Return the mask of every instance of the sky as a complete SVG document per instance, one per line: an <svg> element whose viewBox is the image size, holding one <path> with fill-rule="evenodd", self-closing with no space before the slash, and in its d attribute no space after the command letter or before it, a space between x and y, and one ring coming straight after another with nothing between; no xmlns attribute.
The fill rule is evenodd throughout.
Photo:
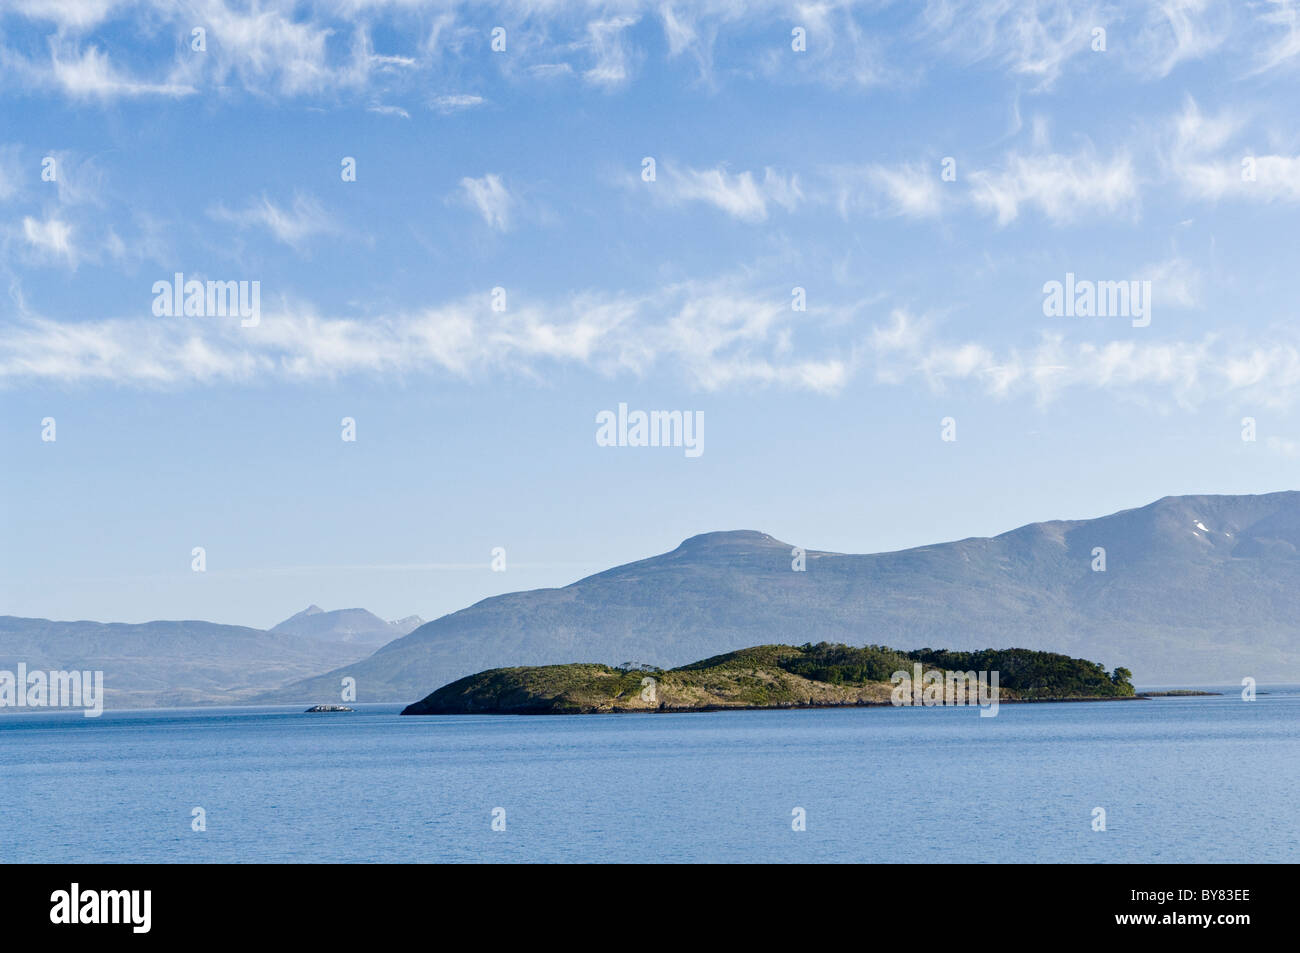
<svg viewBox="0 0 1300 953"><path fill-rule="evenodd" d="M267 627L310 604L430 619L500 592L560 585L716 530L756 529L809 549L872 553L1004 531L1036 520L1095 517L1179 493L1256 493L1300 488L1300 336L1295 319L1300 183L1300 4L1292 0L743 3L126 0L8 0L0 19L0 614L109 621L192 618ZM601 446L596 417L620 407L702 418L701 446ZM245 282L247 314L216 313L200 293L193 313L169 313L175 274L190 282ZM1061 314L1047 306L1051 282L1121 282L1132 298Z"/></svg>

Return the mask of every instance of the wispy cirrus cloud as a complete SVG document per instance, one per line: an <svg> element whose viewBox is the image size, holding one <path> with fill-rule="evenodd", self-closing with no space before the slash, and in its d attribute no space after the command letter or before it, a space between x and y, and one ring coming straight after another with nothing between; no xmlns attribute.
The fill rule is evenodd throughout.
<svg viewBox="0 0 1300 953"><path fill-rule="evenodd" d="M761 222L768 217L768 204L778 204L792 212L801 207L816 210L830 205L843 218L863 213L879 218L937 219L947 207L966 207L995 217L999 225L1008 225L1027 211L1037 211L1052 225L1066 225L1100 216L1135 219L1142 189L1133 158L1122 152L1103 159L1090 145L1074 153L1039 151L1007 153L999 162L972 170L953 181L944 181L940 160L834 166L804 175L781 175L767 168L761 181L748 171L734 176L723 167L705 170L668 168L662 198L674 204L695 201L707 202L744 221Z"/></svg>
<svg viewBox="0 0 1300 953"><path fill-rule="evenodd" d="M939 64L996 68L1037 90L1052 89L1073 66L1084 70L1096 28L1112 34L1105 60L1142 79L1159 80L1183 64L1218 56L1241 77L1292 68L1300 59L1296 0L1134 0L930 0L903 5L885 0L840 0L792 5L774 0L666 3L661 0L601 0L580 4L453 0L300 4L279 0L249 4L231 0L13 0L0 13L11 26L54 27L59 40L46 59L7 52L8 66L20 65L28 85L52 86L77 99L219 94L236 87L263 96L330 96L347 91L382 102L385 93L416 88L412 80L455 79L468 64L481 63L488 30L498 23L516 24L502 67L517 76L577 76L594 88L616 91L639 79L642 64L661 46L667 60L690 55L710 88L723 77L763 77L774 84L813 83L832 88L910 84ZM114 62L96 45L78 47L111 25L148 41L113 45ZM211 41L201 54L188 47L189 30L200 24ZM788 47L792 28L805 31L806 48L797 53ZM158 49L159 30L179 40ZM376 49L371 34L385 37L391 48Z"/></svg>
<svg viewBox="0 0 1300 953"><path fill-rule="evenodd" d="M195 386L269 379L300 383L353 375L379 376L440 375L470 381L504 373L542 384L555 368L577 367L603 378L638 378L669 370L703 392L768 386L834 396L863 375L874 386L905 387L918 384L938 394L957 389L999 400L1023 399L1045 406L1074 390L1191 408L1208 403L1275 409L1300 407L1300 336L1280 329L1247 340L1234 332L1212 332L1184 340L1132 336L1110 340L1072 339L1067 331L1044 331L1025 344L1002 344L943 336L934 321L899 308L864 334L854 331L859 304L852 302L807 313L792 313L784 289L754 287L750 278L732 276L708 281L686 281L641 295L588 291L493 312L486 294L404 311L350 317L326 316L305 302L286 303L246 330L235 320L207 318L131 318L60 322L29 314L0 327L0 384L44 379L73 384L111 383L132 386ZM822 329L814 345L796 343L811 324Z"/></svg>
<svg viewBox="0 0 1300 953"><path fill-rule="evenodd" d="M1138 39L1140 44L1151 52L1151 72L1158 77L1165 77L1181 63L1200 59L1219 49L1232 34L1232 7L1217 0L1164 0L1148 8L1144 28Z"/></svg>
<svg viewBox="0 0 1300 953"><path fill-rule="evenodd" d="M1192 340L1155 340L1131 338L1102 341L1070 341L1063 332L1043 332L1033 345L996 348L976 341L940 339L931 323L896 309L890 323L879 328L871 340L875 378L882 383L899 386L918 381L938 394L956 386L971 387L995 399L1028 398L1043 406L1071 391L1093 391L1166 403L1190 409L1211 401L1235 406L1289 408L1300 405L1300 337L1279 331L1267 339L1232 345L1224 333L1209 333Z"/></svg>
<svg viewBox="0 0 1300 953"><path fill-rule="evenodd" d="M1106 28L1118 14L1117 8L1105 3L1070 0L927 0L921 15L922 31L927 40L957 59L970 64L991 61L1043 88L1051 87L1059 78L1069 60L1089 54L1093 28Z"/></svg>
<svg viewBox="0 0 1300 953"><path fill-rule="evenodd" d="M489 173L479 178L465 177L461 179L460 184L464 200L481 215L487 225L494 230L505 232L510 228L511 212L514 200L498 174Z"/></svg>
<svg viewBox="0 0 1300 953"><path fill-rule="evenodd" d="M870 2L850 3L798 3L791 12L779 12L779 7L765 11L777 21L767 28L780 35L783 43L773 48L764 44L766 51L759 61L761 74L778 83L809 83L836 89L845 87L863 89L899 82L901 55L896 59L883 39L885 31L874 29L862 22L862 17L880 13L886 4ZM796 29L801 31L802 50L794 51Z"/></svg>
<svg viewBox="0 0 1300 953"><path fill-rule="evenodd" d="M1014 221L1026 207L1035 209L1052 222L1062 224L1100 214L1133 216L1139 196L1139 183L1133 161L1127 154L1119 153L1107 158L1099 157L1089 148L1079 153L1013 153L1007 156L1000 167L980 169L970 173L971 199L978 208L995 216L1000 226Z"/></svg>
<svg viewBox="0 0 1300 953"><path fill-rule="evenodd" d="M339 233L339 226L316 199L306 194L296 193L290 207L279 205L264 195L237 209L232 209L222 205L213 205L208 214L214 220L232 224L241 229L257 228L264 229L277 241L299 250L311 239L317 236Z"/></svg>
<svg viewBox="0 0 1300 953"><path fill-rule="evenodd" d="M585 45L593 61L591 66L583 72L583 79L590 84L606 87L618 87L630 79L636 54L631 51L625 38L625 32L639 20L639 16L616 16L605 19L593 20L587 24L587 40Z"/></svg>
<svg viewBox="0 0 1300 953"><path fill-rule="evenodd" d="M833 201L841 216L846 217L857 211L865 211L884 216L894 215L917 219L933 218L939 215L943 206L943 184L938 176L937 167L917 162L908 162L895 165L873 164L862 166L836 168L829 173Z"/></svg>
<svg viewBox="0 0 1300 953"><path fill-rule="evenodd" d="M91 45L84 50L52 50L49 74L56 86L72 98L105 100L155 96L169 98L179 98L194 95L198 89L187 83L168 80L160 82L143 80L124 73L111 63L108 54ZM23 64L24 72L35 76L40 72L29 64Z"/></svg>
<svg viewBox="0 0 1300 953"><path fill-rule="evenodd" d="M775 205L793 212L803 197L797 176L782 174L769 167L764 170L760 179L751 170L733 174L724 166L702 169L679 166L673 163L658 164L655 182L646 184L654 198L669 205L679 205L698 202L710 205L741 221L757 223L767 219L770 206Z"/></svg>
<svg viewBox="0 0 1300 953"><path fill-rule="evenodd" d="M51 22L63 29L82 30L95 27L109 17L114 10L121 9L129 5L129 0L12 0L8 5L11 12L38 22Z"/></svg>
<svg viewBox="0 0 1300 953"><path fill-rule="evenodd" d="M1300 156L1273 153L1257 154L1241 146L1235 153L1228 151L1230 144L1240 139L1245 123L1244 117L1226 110L1216 115L1205 115L1194 99L1188 97L1182 111L1171 122L1170 144L1165 152L1164 162L1170 176L1185 192L1198 199L1214 202L1229 198L1268 202L1277 201L1300 202Z"/></svg>
<svg viewBox="0 0 1300 953"><path fill-rule="evenodd" d="M1267 34L1267 40L1257 48L1256 60L1252 73L1266 73L1282 68L1294 68L1300 61L1300 3L1295 0L1268 0L1263 4L1258 6L1260 21L1264 26Z"/></svg>
<svg viewBox="0 0 1300 953"><path fill-rule="evenodd" d="M54 259L75 267L78 253L73 240L74 228L68 222L52 217L42 220L26 215L22 221L22 236L28 247L34 251L39 259Z"/></svg>
<svg viewBox="0 0 1300 953"><path fill-rule="evenodd" d="M447 114L473 108L484 104L486 100L482 96L471 94L444 94L434 98L431 103L432 107L439 112Z"/></svg>
<svg viewBox="0 0 1300 953"><path fill-rule="evenodd" d="M487 294L420 309L357 318L324 316L302 302L264 315L256 328L242 328L236 320L134 318L58 322L29 314L0 328L0 381L51 379L84 384L108 382L137 386L186 386L273 378L301 382L351 375L444 374L466 380L501 372L541 381L550 368L575 364L603 377L644 375L663 365L683 374L692 385L710 391L739 385L778 386L828 393L840 389L850 377L849 359L841 355L793 355L788 336L795 317L784 294L758 293L725 278L712 282L685 282L642 296L589 292L493 312Z"/></svg>
<svg viewBox="0 0 1300 953"><path fill-rule="evenodd" d="M702 169L664 161L657 166L658 182L644 183L629 175L623 181L666 206L708 204L739 220L755 224L767 221L774 206L793 212L817 214L829 206L845 219L862 213L876 218L939 219L946 209L972 209L1006 226L1034 214L1051 226L1064 227L1101 220L1138 222L1145 193L1180 191L1202 200L1300 201L1300 155L1229 150L1248 123L1241 111L1206 116L1190 98L1178 116L1150 124L1156 131L1135 154L1127 144L1105 154L1088 141L1071 153L1050 149L1044 124L1037 124L1030 149L1012 149L982 165L959 163L961 174L945 182L940 159L830 166L796 173L732 171L724 164Z"/></svg>

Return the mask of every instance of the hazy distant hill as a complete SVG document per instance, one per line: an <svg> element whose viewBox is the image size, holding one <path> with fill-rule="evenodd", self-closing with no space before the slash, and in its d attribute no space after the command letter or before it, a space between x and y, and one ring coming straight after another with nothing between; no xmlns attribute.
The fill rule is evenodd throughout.
<svg viewBox="0 0 1300 953"><path fill-rule="evenodd" d="M200 621L157 621L135 624L82 621L67 622L0 616L0 670L15 672L22 661L30 670L103 670L106 707L112 708L192 705L208 703L236 704L273 687L364 657L372 650L368 644Z"/></svg>
<svg viewBox="0 0 1300 953"><path fill-rule="evenodd" d="M412 616L389 622L364 609L356 608L325 611L313 605L273 627L268 631L308 637L325 641L351 643L376 647L406 635L425 622L419 616Z"/></svg>
<svg viewBox="0 0 1300 953"><path fill-rule="evenodd" d="M1034 523L992 538L974 538L888 553L861 556L808 551L805 572L791 571L792 544L755 531L709 533L688 539L672 552L617 567L560 588L502 594L433 621L361 661L263 697L297 702L335 696L343 674L357 679L359 701L414 701L442 684L487 668L572 662L643 662L668 667L759 643L843 642L960 649L1014 646L1065 653L1131 669L1137 683L1300 680L1300 492L1263 495L1171 497L1098 519ZM1106 572L1092 571L1095 547L1105 548Z"/></svg>

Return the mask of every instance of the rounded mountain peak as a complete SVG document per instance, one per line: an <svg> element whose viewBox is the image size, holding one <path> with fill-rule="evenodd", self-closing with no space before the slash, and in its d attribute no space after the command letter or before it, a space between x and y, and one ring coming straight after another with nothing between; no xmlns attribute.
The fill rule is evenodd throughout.
<svg viewBox="0 0 1300 953"><path fill-rule="evenodd" d="M788 548L786 544L768 534L753 530L733 530L706 533L693 536L683 541L677 549L681 552L706 552L724 549L732 550L739 548Z"/></svg>

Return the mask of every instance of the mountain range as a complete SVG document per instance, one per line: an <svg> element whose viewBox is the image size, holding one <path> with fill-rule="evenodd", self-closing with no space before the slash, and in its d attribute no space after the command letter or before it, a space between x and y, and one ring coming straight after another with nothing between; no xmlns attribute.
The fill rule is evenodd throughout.
<svg viewBox="0 0 1300 953"><path fill-rule="evenodd" d="M376 646L405 634L422 624L418 616L389 623L360 608L324 612L314 605L268 630L199 621L155 621L137 624L47 620L0 616L0 670L14 672L21 661L30 671L73 670L104 671L105 700L107 707L167 707L216 703L237 704L270 688L366 657Z"/></svg>
<svg viewBox="0 0 1300 953"><path fill-rule="evenodd" d="M1035 522L1006 533L865 556L797 548L759 531L711 532L689 538L670 552L611 568L563 587L505 593L423 624L417 616L389 623L362 609L324 611L314 605L266 631L194 621L111 624L0 617L0 668L103 669L109 706L215 703L313 703L338 701L343 677L354 678L359 702L411 702L454 680L489 668L578 662L641 663L668 668L761 643L835 642L963 650L1018 647L1066 654L1130 669L1138 685L1300 681L1300 491L1250 496L1177 496L1095 519Z"/></svg>
<svg viewBox="0 0 1300 953"><path fill-rule="evenodd" d="M356 678L359 701L411 701L452 680L492 667L585 662L635 662L670 667L760 643L836 642L892 645L903 649L1017 647L1064 653L1131 669L1137 683L1150 684L1300 681L1300 491L1248 496L1177 496L1096 519L1038 522L1001 534L865 556L808 550L798 572L793 544L756 531L714 532L692 537L670 552L616 567L563 587L501 594L427 623L366 659L259 696L262 701L298 701L336 696L342 676Z"/></svg>

